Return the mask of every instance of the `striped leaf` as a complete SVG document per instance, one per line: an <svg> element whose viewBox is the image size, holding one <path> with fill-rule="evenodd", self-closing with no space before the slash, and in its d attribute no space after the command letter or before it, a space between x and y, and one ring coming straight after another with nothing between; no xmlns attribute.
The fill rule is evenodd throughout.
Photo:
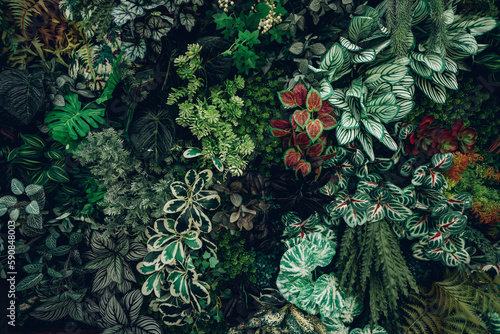
<svg viewBox="0 0 500 334"><path fill-rule="evenodd" d="M428 98L439 104L444 104L446 100L446 90L442 86L435 84L431 81L426 79L419 76L416 79L416 84Z"/></svg>
<svg viewBox="0 0 500 334"><path fill-rule="evenodd" d="M320 96L321 100L325 100L329 98L333 93L333 89L329 81L325 79L322 79L320 83Z"/></svg>
<svg viewBox="0 0 500 334"><path fill-rule="evenodd" d="M452 167L453 163L453 154L451 153L437 153L432 157L431 162L432 165L434 170L439 171L443 171L447 170Z"/></svg>
<svg viewBox="0 0 500 334"><path fill-rule="evenodd" d="M347 49L347 50L355 52L360 51L363 49L347 39L341 36L339 39L341 46Z"/></svg>
<svg viewBox="0 0 500 334"><path fill-rule="evenodd" d="M387 217L389 219L393 221L406 221L408 217L410 217L412 213L412 211L400 203L394 200L383 203L384 210Z"/></svg>
<svg viewBox="0 0 500 334"><path fill-rule="evenodd" d="M68 182L69 182L69 177L66 171L62 167L55 165L54 165L49 168L48 173L47 175L50 180L63 183Z"/></svg>
<svg viewBox="0 0 500 334"><path fill-rule="evenodd" d="M337 128L336 134L337 140L339 145L345 145L353 141L354 141L359 133L360 133L359 129L355 128L356 129L346 129L341 126L340 126L338 127Z"/></svg>
<svg viewBox="0 0 500 334"><path fill-rule="evenodd" d="M373 18L365 16L356 16L351 19L349 24L348 31L348 36L350 41L356 43L362 39L366 38L371 33L373 26L377 22Z"/></svg>
<svg viewBox="0 0 500 334"><path fill-rule="evenodd" d="M320 64L320 69L329 71L331 73L336 73L338 69L342 68L345 58L343 48L336 42L329 50L325 55Z"/></svg>
<svg viewBox="0 0 500 334"><path fill-rule="evenodd" d="M439 221L437 225L438 229L443 233L458 234L464 231L466 227L467 223L467 217L457 212L448 212L439 218Z"/></svg>
<svg viewBox="0 0 500 334"><path fill-rule="evenodd" d="M365 49L367 50L362 50L362 51L353 55L352 62L355 63L365 63L373 61L376 58L377 54L375 50L373 49Z"/></svg>
<svg viewBox="0 0 500 334"><path fill-rule="evenodd" d="M346 129L352 129L359 128L359 121L353 116L351 112L347 111L344 111L342 114L340 122L340 126Z"/></svg>
<svg viewBox="0 0 500 334"><path fill-rule="evenodd" d="M343 217L344 220L349 227L353 228L359 225L363 225L366 221L367 219L366 210L364 211L360 211L355 209L353 205L348 205L348 208L346 212Z"/></svg>
<svg viewBox="0 0 500 334"><path fill-rule="evenodd" d="M434 72L432 77L432 81L437 84L449 89L456 90L458 90L458 84L457 79L455 74L446 71L442 73Z"/></svg>
<svg viewBox="0 0 500 334"><path fill-rule="evenodd" d="M361 120L366 130L376 138L379 140L382 140L384 136L384 130L382 124L378 121L372 118L367 118Z"/></svg>
<svg viewBox="0 0 500 334"><path fill-rule="evenodd" d="M20 135L24 143L28 146L35 149L40 150L44 149L46 145L45 141L37 135L22 134Z"/></svg>
<svg viewBox="0 0 500 334"><path fill-rule="evenodd" d="M410 63L410 66L413 71L419 76L427 79L431 79L433 74L433 71L425 64L421 62L412 59Z"/></svg>

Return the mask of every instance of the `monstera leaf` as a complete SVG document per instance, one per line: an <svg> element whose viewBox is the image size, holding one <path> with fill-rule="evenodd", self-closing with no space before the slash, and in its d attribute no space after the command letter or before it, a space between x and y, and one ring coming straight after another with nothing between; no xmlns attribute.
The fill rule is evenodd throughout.
<svg viewBox="0 0 500 334"><path fill-rule="evenodd" d="M4 109L15 117L23 124L29 124L38 112L41 110L44 103L45 94L43 82L44 76L44 71L38 71L31 74L25 71L15 69L6 71L0 72L0 95L1 105Z"/></svg>
<svg viewBox="0 0 500 334"><path fill-rule="evenodd" d="M92 128L98 128L100 124L105 124L104 116L105 108L90 109L88 104L82 108L82 104L78 99L78 94L71 93L65 96L67 103L62 107L57 107L46 115L45 122L48 126L51 136L56 140L66 145L73 140L73 141L85 136Z"/></svg>
<svg viewBox="0 0 500 334"><path fill-rule="evenodd" d="M173 121L169 116L169 112L166 110L162 110L154 111L148 110L131 125L130 132L130 139L136 150L141 153L142 156L157 165L163 161L169 153L175 141L175 125Z"/></svg>

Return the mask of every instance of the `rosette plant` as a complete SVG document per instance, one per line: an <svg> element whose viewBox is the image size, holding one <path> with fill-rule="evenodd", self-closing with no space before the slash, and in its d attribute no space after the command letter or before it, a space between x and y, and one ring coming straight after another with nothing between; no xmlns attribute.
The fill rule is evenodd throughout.
<svg viewBox="0 0 500 334"><path fill-rule="evenodd" d="M475 129L468 127L464 128L464 124L462 120L456 120L450 131L437 126L431 127L430 126L435 120L434 116L430 115L424 117L421 123L418 127L416 131L411 133L406 144L405 149L407 153L410 152L414 155L418 155L420 152L424 152L431 156L437 153L446 153L458 151L462 153L468 153L474 151L477 135Z"/></svg>
<svg viewBox="0 0 500 334"><path fill-rule="evenodd" d="M215 210L220 204L220 198L215 190L203 190L206 184L210 182L214 174L208 169L198 173L194 170L190 170L186 173L185 182L176 181L172 183L170 187L175 199L168 201L165 205L163 209L165 213L170 214L180 212L180 213L174 224L174 228L179 234L187 231L193 227L197 228L201 231L207 233L211 231L212 227L211 222L207 215L203 211L203 209L210 210Z"/></svg>
<svg viewBox="0 0 500 334"><path fill-rule="evenodd" d="M313 89L307 90L303 82L298 82L292 91L282 91L278 93L279 98L283 106L288 109L295 108L300 108L293 112L288 121L276 120L270 121L272 135L282 139L285 148L288 148L284 154L284 162L286 169L292 169L298 176L299 170L303 177L314 171L318 176L322 168L313 162L329 158L322 155L327 143L322 132L336 128L337 123L334 114L332 114L333 108L328 102L322 100L319 92Z"/></svg>

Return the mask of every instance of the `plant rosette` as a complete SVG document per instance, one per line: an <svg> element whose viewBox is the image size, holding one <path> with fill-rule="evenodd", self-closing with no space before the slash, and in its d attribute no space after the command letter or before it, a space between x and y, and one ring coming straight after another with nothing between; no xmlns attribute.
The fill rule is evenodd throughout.
<svg viewBox="0 0 500 334"><path fill-rule="evenodd" d="M301 309L313 315L320 314L322 320L328 330L336 332L345 328L344 323L349 323L362 312L362 305L355 296L346 294L338 289L338 281L333 273L321 275L315 282L313 278L313 271L318 267L324 267L330 264L335 254L336 243L317 232L306 235L301 242L288 249L284 254L280 263L280 271L276 284L284 298Z"/></svg>
<svg viewBox="0 0 500 334"><path fill-rule="evenodd" d="M290 117L289 121L275 120L270 120L270 129L273 136L282 139L284 147L287 148L283 158L286 169L292 169L298 177L299 170L304 177L313 171L319 176L322 168L316 162L330 158L330 156L322 155L327 143L326 137L323 135L324 131L330 130L335 128L337 124L335 117L332 113L333 108L327 101L323 101L319 92L314 89L308 91L304 83L300 82L290 91L286 90L277 93L282 104L286 109L297 108Z"/></svg>

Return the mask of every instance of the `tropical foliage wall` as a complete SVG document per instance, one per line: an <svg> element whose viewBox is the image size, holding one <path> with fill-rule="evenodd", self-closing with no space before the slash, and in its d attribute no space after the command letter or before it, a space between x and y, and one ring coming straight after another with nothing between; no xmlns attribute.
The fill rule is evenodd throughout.
<svg viewBox="0 0 500 334"><path fill-rule="evenodd" d="M108 334L207 333L322 333L366 334L500 333L500 109L498 74L500 70L498 0L256 0L1 0L0 139L0 273L5 289L7 273L16 270L16 328L9 325L2 314L2 326L25 334L34 329L74 328ZM10 265L9 249L15 249L15 267ZM15 225L15 239L8 234Z"/></svg>

